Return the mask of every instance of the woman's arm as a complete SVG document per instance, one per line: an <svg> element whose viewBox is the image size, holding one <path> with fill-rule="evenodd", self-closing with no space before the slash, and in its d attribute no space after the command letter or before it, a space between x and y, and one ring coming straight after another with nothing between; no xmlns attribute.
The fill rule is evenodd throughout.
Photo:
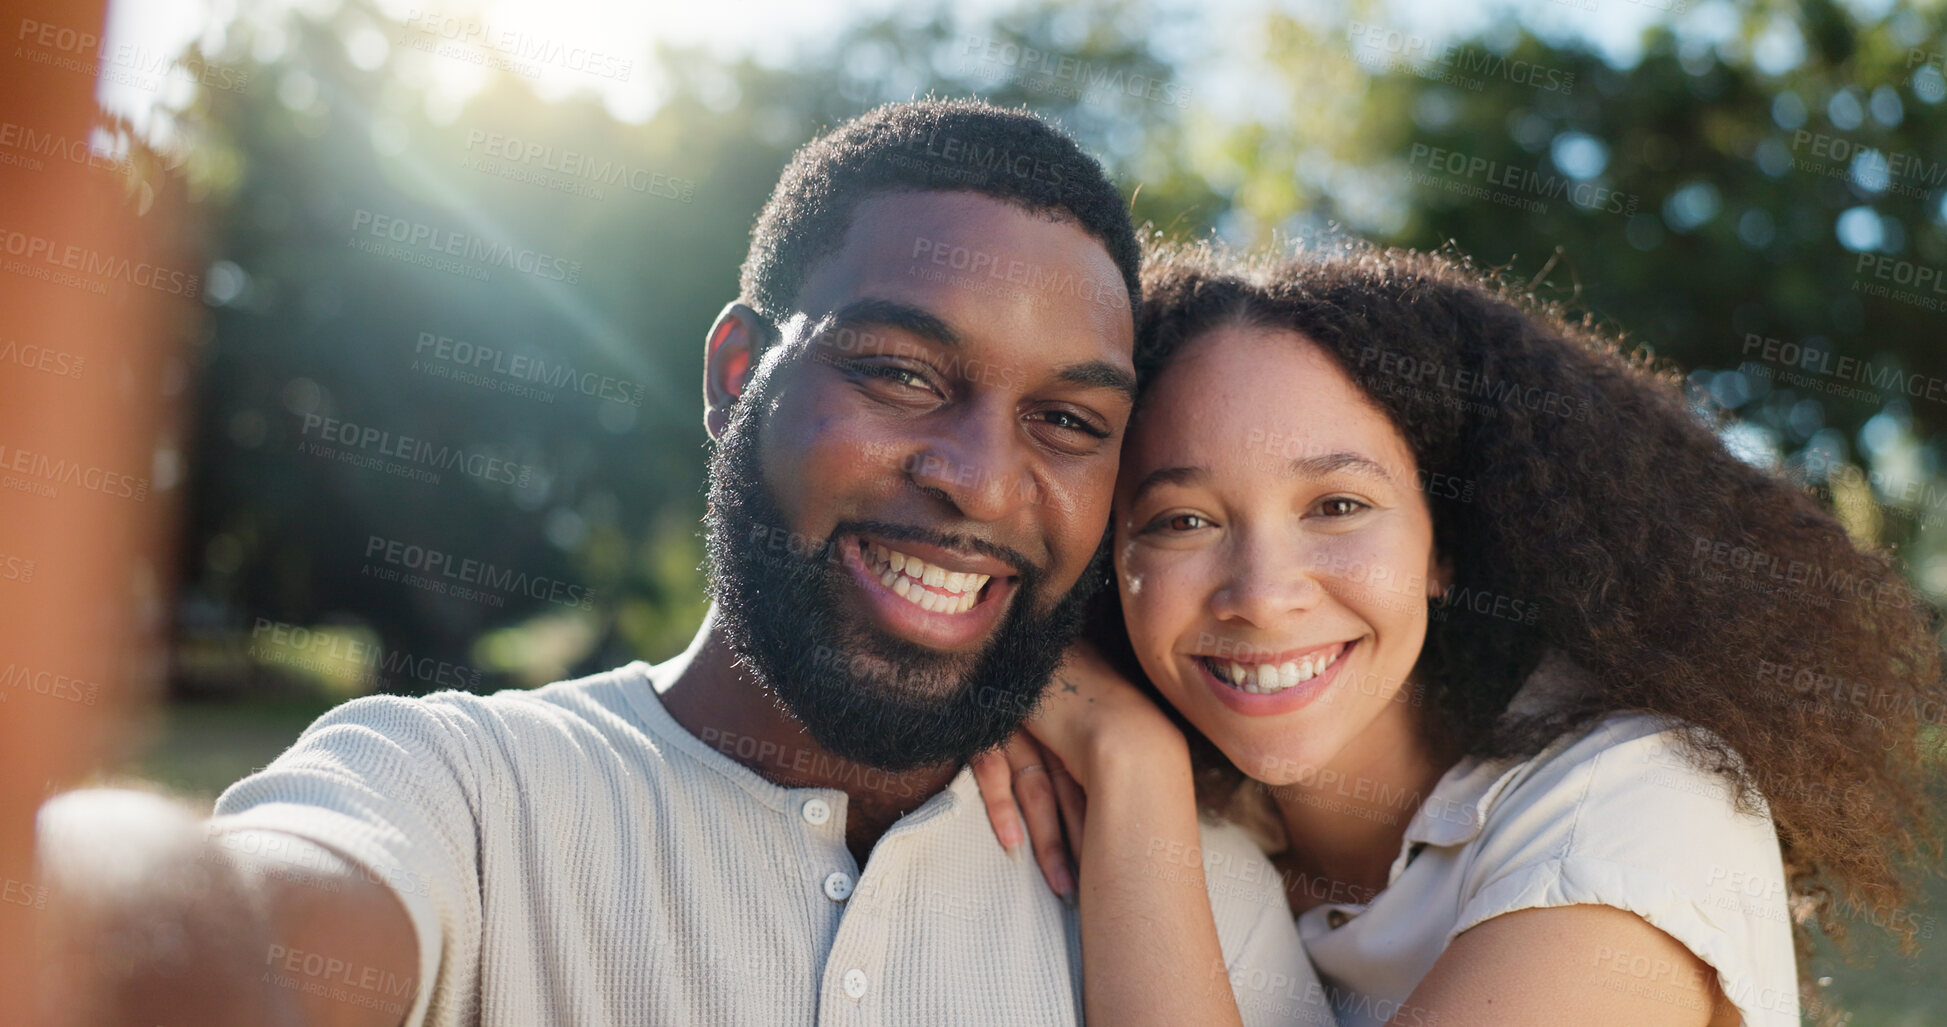
<svg viewBox="0 0 1947 1027"><path fill-rule="evenodd" d="M1699 1027L1739 1023L1739 1013L1725 998L1712 968L1675 939L1631 912L1603 905L1576 905L1506 912L1457 935L1391 1020L1392 1027L1415 1027L1435 1023L1448 1027L1575 1024L1579 1027L1632 1027L1647 1024Z"/></svg>
<svg viewBox="0 0 1947 1027"><path fill-rule="evenodd" d="M1086 816L1081 818L1079 894L1086 1015L1093 1022L1121 1024L1240 1024L1205 883L1189 751L1183 736L1148 698L1088 649L1071 652L1029 729L1086 795Z"/></svg>
<svg viewBox="0 0 1947 1027"><path fill-rule="evenodd" d="M1081 853L1080 907L1086 1010L1090 1022L1122 1024L1241 1024L1224 963L1203 872L1188 746L1173 728L1169 734L1143 738L1105 739L1078 777L1090 797Z"/></svg>

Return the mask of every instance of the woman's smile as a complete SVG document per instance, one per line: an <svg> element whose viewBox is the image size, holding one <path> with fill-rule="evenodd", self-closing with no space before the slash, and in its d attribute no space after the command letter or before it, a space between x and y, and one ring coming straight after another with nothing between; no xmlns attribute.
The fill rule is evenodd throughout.
<svg viewBox="0 0 1947 1027"><path fill-rule="evenodd" d="M1342 662L1358 644L1357 640L1309 648L1302 655L1282 653L1252 661L1213 656L1198 656L1192 658L1213 694L1231 710L1247 716L1269 716L1297 710L1323 695L1337 678Z"/></svg>

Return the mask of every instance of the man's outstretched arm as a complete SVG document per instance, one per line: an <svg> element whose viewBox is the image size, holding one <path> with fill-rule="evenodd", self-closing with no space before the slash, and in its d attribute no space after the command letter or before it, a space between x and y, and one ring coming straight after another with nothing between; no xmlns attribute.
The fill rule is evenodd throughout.
<svg viewBox="0 0 1947 1027"><path fill-rule="evenodd" d="M41 945L42 1022L62 1026L99 1024L396 1027L411 1009L420 986L418 949L412 922L397 895L334 852L284 832L233 831L216 840L194 810L154 794L121 790L87 790L62 795L43 806L38 825L39 864L50 892Z"/></svg>

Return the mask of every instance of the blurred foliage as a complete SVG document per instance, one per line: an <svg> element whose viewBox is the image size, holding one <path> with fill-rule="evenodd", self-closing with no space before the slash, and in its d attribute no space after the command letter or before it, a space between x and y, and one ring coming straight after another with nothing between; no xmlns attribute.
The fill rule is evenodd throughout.
<svg viewBox="0 0 1947 1027"><path fill-rule="evenodd" d="M212 252L209 328L195 355L199 391L183 572L178 695L362 687L424 692L451 682L409 666L428 657L464 667L474 688L524 684L680 648L700 615L700 488L705 452L696 396L703 328L733 293L749 225L792 149L819 130L888 99L973 94L1051 115L1102 157L1130 196L1135 217L1170 235L1216 232L1240 244L1288 245L1339 231L1418 248L1448 246L1610 326L1689 371L1699 405L1739 412L1738 444L1820 490L1864 541L1897 546L1927 590L1947 589L1947 547L1923 526L1947 518L1941 402L1814 374L1789 385L1780 360L1750 364L1753 338L1945 378L1937 311L1866 293L1877 280L1857 250L1922 267L1947 267L1940 157L1947 154L1946 84L1924 55L1941 22L1903 9L1873 21L1825 2L1748 9L1739 28L1713 45L1653 27L1631 67L1507 23L1474 40L1425 40L1369 4L1336 15L1266 13L1226 35L1220 62L1163 45L1189 36L1181 17L1136 0L1022 7L976 23L945 3L860 21L783 69L663 46L636 71L658 75L664 101L642 125L617 121L591 93L545 100L517 74L498 74L463 103L442 102L427 86L439 60L363 0L230 25L211 61L250 65L250 89L200 92L177 119ZM592 591L585 605L505 594L486 602L372 577L393 541ZM452 273L372 250L386 218L415 229L538 250L574 270L572 283L501 267ZM448 465L434 484L347 461L378 450L322 440L334 421L379 433L378 451L409 439L521 470L512 483ZM516 358L566 364L640 391L632 404L560 386L529 396L491 369ZM408 667L406 674L306 670L265 641L284 625L364 640L352 650L316 641L323 656ZM1918 160L1893 171L1819 157L1832 143ZM1754 53L1797 45L1803 56L1762 68ZM573 173L598 163L632 173L609 183ZM474 381L455 355L495 354Z"/></svg>

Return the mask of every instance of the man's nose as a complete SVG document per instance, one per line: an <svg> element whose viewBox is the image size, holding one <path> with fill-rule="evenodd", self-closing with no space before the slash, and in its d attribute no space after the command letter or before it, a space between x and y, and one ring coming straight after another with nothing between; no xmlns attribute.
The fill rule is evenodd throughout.
<svg viewBox="0 0 1947 1027"><path fill-rule="evenodd" d="M1011 411L983 404L956 418L908 462L909 476L921 489L951 502L958 512L971 520L990 523L1003 520L1033 501L1035 493L1020 432Z"/></svg>

